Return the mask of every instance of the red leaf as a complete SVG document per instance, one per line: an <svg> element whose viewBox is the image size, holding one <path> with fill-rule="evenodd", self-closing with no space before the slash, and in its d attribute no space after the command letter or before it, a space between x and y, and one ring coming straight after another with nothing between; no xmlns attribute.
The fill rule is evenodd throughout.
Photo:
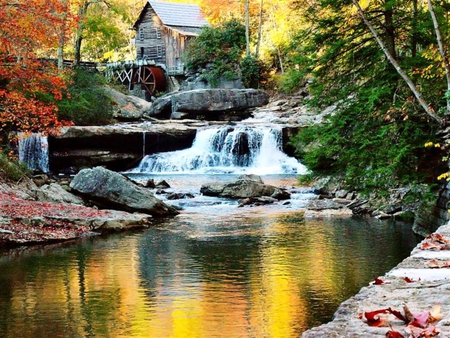
<svg viewBox="0 0 450 338"><path fill-rule="evenodd" d="M383 280L379 278L375 278L374 283L375 285L379 285L384 284L384 281Z"/></svg>
<svg viewBox="0 0 450 338"><path fill-rule="evenodd" d="M380 309L382 310L378 310L369 312L364 312L364 315L366 319L369 326L385 326L386 324L386 320L382 320L379 315L380 314L386 314L390 312L389 309Z"/></svg>
<svg viewBox="0 0 450 338"><path fill-rule="evenodd" d="M408 323L408 321L404 315L400 312L396 310L392 310L391 308L388 308L388 311L396 317L406 323Z"/></svg>
<svg viewBox="0 0 450 338"><path fill-rule="evenodd" d="M402 334L396 331L391 330L387 332L386 335L387 338L405 338Z"/></svg>

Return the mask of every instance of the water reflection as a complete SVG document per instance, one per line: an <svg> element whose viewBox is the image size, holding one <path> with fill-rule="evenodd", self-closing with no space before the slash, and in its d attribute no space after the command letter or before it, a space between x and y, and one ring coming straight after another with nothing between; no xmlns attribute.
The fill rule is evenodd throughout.
<svg viewBox="0 0 450 338"><path fill-rule="evenodd" d="M305 220L301 213L287 213L275 215L259 214L254 210L224 219L203 219L198 215L185 214L155 228L139 232L92 238L70 244L16 250L0 257L0 337L176 337L297 337L308 328L329 320L339 303L356 293L359 288L391 268L407 255L416 243L407 225L363 219Z"/></svg>

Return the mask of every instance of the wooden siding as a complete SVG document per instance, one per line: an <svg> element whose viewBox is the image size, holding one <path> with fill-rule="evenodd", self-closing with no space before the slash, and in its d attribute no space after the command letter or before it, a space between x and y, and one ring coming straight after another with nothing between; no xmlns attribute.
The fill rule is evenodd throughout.
<svg viewBox="0 0 450 338"><path fill-rule="evenodd" d="M140 21L136 26L136 51L138 59L143 59L152 60L156 63L166 64L166 48L165 43L166 39L164 26L152 8L146 5L146 7Z"/></svg>
<svg viewBox="0 0 450 338"><path fill-rule="evenodd" d="M136 47L137 59L151 60L158 64L163 64L169 74L179 75L184 73L184 67L182 57L191 39L196 35L200 28L184 27L173 27L164 25L156 13L151 6L147 4L141 14L139 20L135 23L136 35L135 41Z"/></svg>

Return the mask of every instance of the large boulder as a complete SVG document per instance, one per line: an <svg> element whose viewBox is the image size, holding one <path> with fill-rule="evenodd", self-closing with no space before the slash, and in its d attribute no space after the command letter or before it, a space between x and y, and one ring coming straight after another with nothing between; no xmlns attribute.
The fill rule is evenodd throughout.
<svg viewBox="0 0 450 338"><path fill-rule="evenodd" d="M126 95L120 92L109 87L106 87L105 90L106 94L110 97L113 102L113 116L119 120L132 121L136 121L141 120L144 114L151 110L152 104L149 102L138 97L130 95Z"/></svg>
<svg viewBox="0 0 450 338"><path fill-rule="evenodd" d="M248 117L244 112L249 109L266 105L269 101L269 95L265 92L255 89L198 89L171 93L155 100L153 106L148 115L150 117L179 119L180 118L188 118L195 119L199 117L208 120L218 120L229 119L232 112L239 117L243 118Z"/></svg>
<svg viewBox="0 0 450 338"><path fill-rule="evenodd" d="M122 175L101 167L96 167L92 169L83 169L76 175L70 184L70 187L79 193L88 198L95 204L103 208L114 209L132 212L140 212L156 216L177 215L178 211L155 197L148 189L138 186Z"/></svg>
<svg viewBox="0 0 450 338"><path fill-rule="evenodd" d="M290 199L290 193L283 189L269 185L263 183L262 179L258 176L254 175L240 175L237 179L221 183L216 182L202 185L200 191L203 195L225 197L234 199L253 198L265 196L269 196L279 200Z"/></svg>

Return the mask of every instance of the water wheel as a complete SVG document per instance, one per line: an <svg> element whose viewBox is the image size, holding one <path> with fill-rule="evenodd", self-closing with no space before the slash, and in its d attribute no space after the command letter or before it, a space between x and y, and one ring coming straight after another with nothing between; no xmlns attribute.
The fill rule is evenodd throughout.
<svg viewBox="0 0 450 338"><path fill-rule="evenodd" d="M160 91L165 91L167 83L166 82L166 78L164 70L162 68L153 66L141 66L135 71L134 78L133 82L141 85L141 89L145 90L146 97L150 98L155 92Z"/></svg>

